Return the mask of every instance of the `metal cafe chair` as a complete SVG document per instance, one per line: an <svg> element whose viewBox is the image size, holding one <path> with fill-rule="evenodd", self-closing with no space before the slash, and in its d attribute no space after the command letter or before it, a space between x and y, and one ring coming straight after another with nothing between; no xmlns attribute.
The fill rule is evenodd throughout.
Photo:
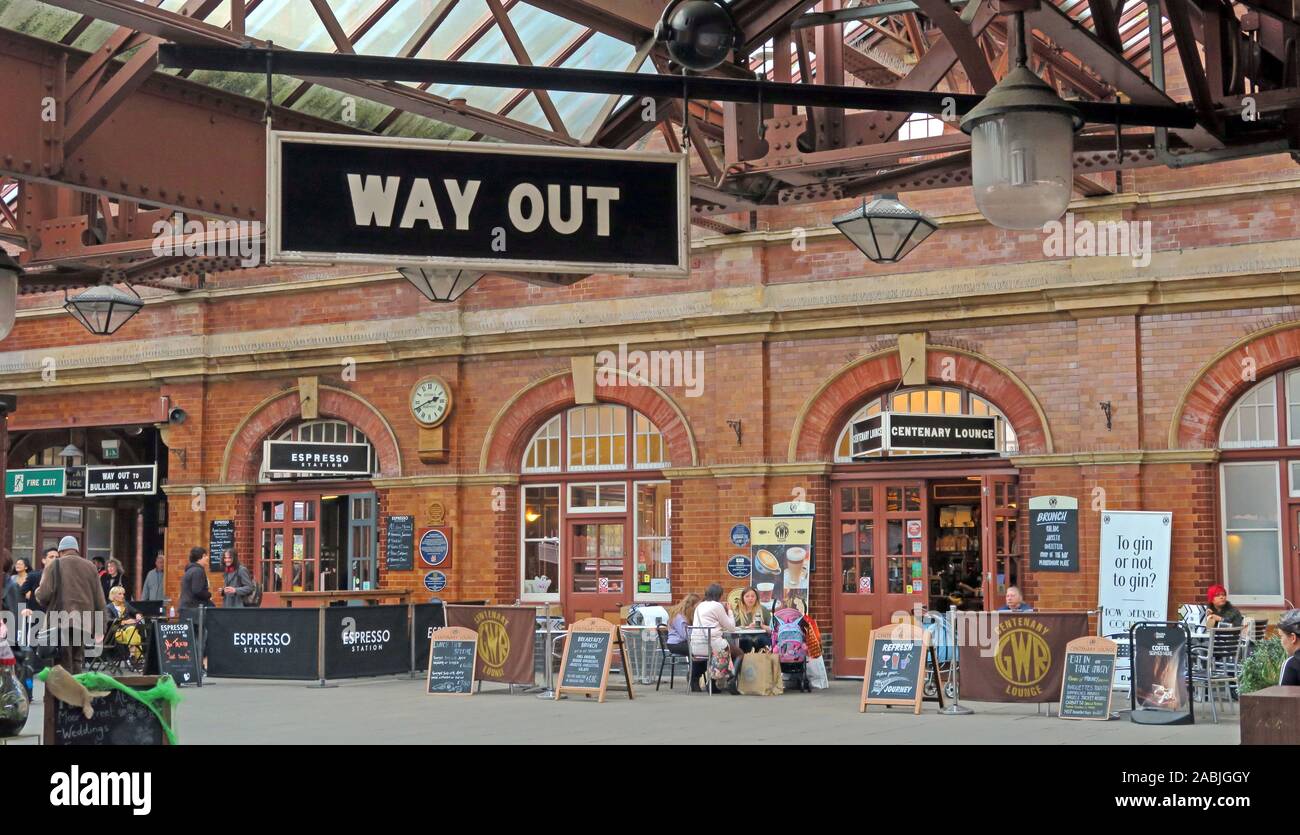
<svg viewBox="0 0 1300 835"><path fill-rule="evenodd" d="M696 677L697 662L702 668L702 675L706 692L711 696L713 689L712 683L708 676L708 668L711 651L711 634L713 626L704 627L688 626L688 650L691 662L689 674L693 682ZM696 648L695 634L702 630L704 634L704 656L697 655Z"/></svg>
<svg viewBox="0 0 1300 835"><path fill-rule="evenodd" d="M1211 629L1205 642L1192 648L1193 663L1192 680L1194 690L1204 692L1211 706L1213 721L1217 724L1217 704L1221 690L1227 704L1232 704L1232 690L1237 687L1244 650L1243 631L1240 627L1222 626Z"/></svg>
<svg viewBox="0 0 1300 835"><path fill-rule="evenodd" d="M677 662L686 662L689 671L691 661L690 657L678 655L670 651L667 643L668 627L660 623L656 625L659 653L658 677L656 683L656 690L659 691L662 681L662 675L665 665L669 665L670 673L670 690L673 689Z"/></svg>

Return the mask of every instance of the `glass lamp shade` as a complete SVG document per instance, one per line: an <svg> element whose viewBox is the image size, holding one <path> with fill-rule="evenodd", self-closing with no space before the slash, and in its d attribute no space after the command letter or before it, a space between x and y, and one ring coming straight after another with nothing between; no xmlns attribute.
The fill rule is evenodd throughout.
<svg viewBox="0 0 1300 835"><path fill-rule="evenodd" d="M931 234L938 226L927 216L902 204L894 194L883 194L849 213L836 218L831 222L870 260L877 263L894 263L900 261Z"/></svg>
<svg viewBox="0 0 1300 835"><path fill-rule="evenodd" d="M456 300L471 288L486 273L473 271L406 267L401 267L397 269L427 300L435 302L451 302Z"/></svg>
<svg viewBox="0 0 1300 835"><path fill-rule="evenodd" d="M140 311L144 303L134 292L129 293L110 285L100 285L91 288L65 302L64 308L88 330L97 335L111 335Z"/></svg>
<svg viewBox="0 0 1300 835"><path fill-rule="evenodd" d="M1062 216L1068 206L1073 186L1073 126L1070 118L1062 113L1021 111L1008 113L980 124L971 131L972 182L976 204L981 213L995 226L1017 230L1036 229Z"/></svg>

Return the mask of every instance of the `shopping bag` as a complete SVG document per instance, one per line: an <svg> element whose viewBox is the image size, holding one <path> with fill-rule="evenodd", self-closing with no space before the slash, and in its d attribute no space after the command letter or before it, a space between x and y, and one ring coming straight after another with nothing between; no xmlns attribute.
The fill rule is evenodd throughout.
<svg viewBox="0 0 1300 835"><path fill-rule="evenodd" d="M746 654L740 661L738 680L738 689L741 695L756 695L763 696L780 695L783 691L783 687L779 659L770 652L760 651Z"/></svg>
<svg viewBox="0 0 1300 835"><path fill-rule="evenodd" d="M806 671L809 682L812 688L817 689L827 689L829 686L828 678L823 657L817 657L815 658L809 658L806 665Z"/></svg>

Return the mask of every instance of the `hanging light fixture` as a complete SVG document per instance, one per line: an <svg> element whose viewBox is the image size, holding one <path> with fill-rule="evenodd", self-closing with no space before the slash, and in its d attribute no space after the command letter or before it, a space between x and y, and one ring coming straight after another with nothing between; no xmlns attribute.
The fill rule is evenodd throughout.
<svg viewBox="0 0 1300 835"><path fill-rule="evenodd" d="M1013 14L1017 33L1015 65L961 121L961 130L971 135L971 171L976 206L993 225L1009 229L1037 229L1065 213L1073 186L1073 135L1084 125L1080 113L1028 68L1023 11Z"/></svg>
<svg viewBox="0 0 1300 835"><path fill-rule="evenodd" d="M65 290L65 309L91 333L102 336L113 334L141 310L144 303L128 283L129 293L111 285L97 285L69 299Z"/></svg>
<svg viewBox="0 0 1300 835"><path fill-rule="evenodd" d="M484 276L485 272L468 271L464 270L399 267L398 271L427 299L434 302L452 302L459 298Z"/></svg>
<svg viewBox="0 0 1300 835"><path fill-rule="evenodd" d="M18 287L18 278L23 272L19 262L2 249L0 249L0 339L7 337L15 324Z"/></svg>
<svg viewBox="0 0 1300 835"><path fill-rule="evenodd" d="M74 443L70 443L59 452L59 457L66 460L79 458L83 457L83 453Z"/></svg>
<svg viewBox="0 0 1300 835"><path fill-rule="evenodd" d="M881 194L868 203L865 198L861 207L836 218L831 222L870 260L877 263L894 263L900 261L938 228L936 223L926 215L901 203L895 194Z"/></svg>

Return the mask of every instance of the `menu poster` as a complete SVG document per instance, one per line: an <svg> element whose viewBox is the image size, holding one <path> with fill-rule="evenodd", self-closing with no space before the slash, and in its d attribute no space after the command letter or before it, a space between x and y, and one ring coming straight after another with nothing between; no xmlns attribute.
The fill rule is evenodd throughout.
<svg viewBox="0 0 1300 835"><path fill-rule="evenodd" d="M919 715L924 694L925 663L929 647L927 631L911 623L897 623L871 631L870 646L861 693L859 710L864 713L868 704L889 705L912 705L915 714Z"/></svg>
<svg viewBox="0 0 1300 835"><path fill-rule="evenodd" d="M157 658L158 668L161 673L170 674L179 686L197 683L201 674L192 621L184 620L173 624L159 620L154 622L155 633L153 637Z"/></svg>
<svg viewBox="0 0 1300 835"><path fill-rule="evenodd" d="M752 534L751 554L752 560L752 580L763 606L770 611L796 607L806 614L809 600L809 578L813 563L813 538L814 520L812 516L752 517L750 523Z"/></svg>
<svg viewBox="0 0 1300 835"><path fill-rule="evenodd" d="M1131 659L1131 680L1130 697L1132 722L1142 724L1189 724L1194 722L1192 703L1189 658L1189 635L1181 622L1144 622L1135 624L1130 631Z"/></svg>
<svg viewBox="0 0 1300 835"><path fill-rule="evenodd" d="M1091 636L1074 639L1067 644L1058 714L1063 719L1106 720L1110 718L1113 679L1116 670L1117 648L1116 642L1106 638Z"/></svg>
<svg viewBox="0 0 1300 835"><path fill-rule="evenodd" d="M224 551L235 546L235 524L233 520L227 519L223 520L212 520L210 524L209 545L209 571L223 571L222 555Z"/></svg>
<svg viewBox="0 0 1300 835"><path fill-rule="evenodd" d="M1078 538L1078 500L1072 497L1052 495L1029 498L1029 510L1031 571L1076 572L1080 571Z"/></svg>
<svg viewBox="0 0 1300 835"><path fill-rule="evenodd" d="M615 638L616 625L599 618L588 618L575 622L570 628L565 643L561 665L555 690L555 699L559 699L564 691L580 692L586 695L596 694L599 702L604 702L605 698Z"/></svg>
<svg viewBox="0 0 1300 835"><path fill-rule="evenodd" d="M426 681L428 694L453 695L472 695L475 682L475 668L477 657L478 634L473 630L461 627L448 627L433 631L430 641L429 666Z"/></svg>
<svg viewBox="0 0 1300 835"><path fill-rule="evenodd" d="M409 515L386 517L385 558L387 570L411 570L413 566L413 547L414 517Z"/></svg>

